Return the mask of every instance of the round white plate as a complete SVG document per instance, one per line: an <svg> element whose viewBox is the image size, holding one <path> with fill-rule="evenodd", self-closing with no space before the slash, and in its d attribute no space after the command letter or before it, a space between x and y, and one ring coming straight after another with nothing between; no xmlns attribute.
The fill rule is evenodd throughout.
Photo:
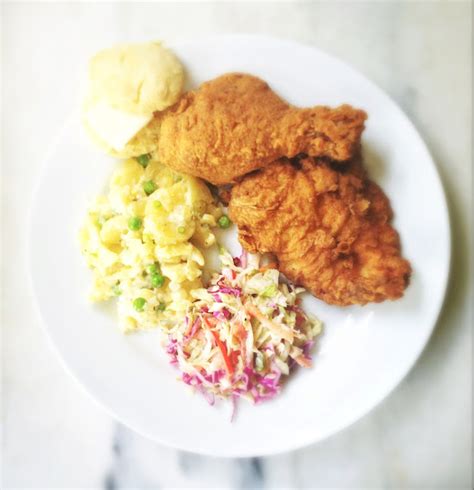
<svg viewBox="0 0 474 490"><path fill-rule="evenodd" d="M91 198L102 191L116 162L102 154L83 134L78 117L73 117L62 133L46 165L32 208L30 246L31 274L38 305L48 332L68 369L87 391L118 419L141 434L173 447L217 456L255 456L290 450L323 439L347 426L365 414L391 392L413 365L427 342L440 311L447 282L450 254L450 229L446 203L439 177L429 153L413 126L397 106L380 89L344 63L313 48L286 41L250 36L229 36L171 46L185 64L192 86L229 71L243 71L262 77L280 94L293 104L305 106L348 103L366 110L369 116L362 142L370 175L383 187L391 200L395 216L394 225L400 232L404 254L413 264L413 277L404 297L399 301L361 307L341 308L327 305L313 298L304 299L306 308L324 321L325 331L314 356L314 368L296 372L278 399L256 406L240 401L236 420L230 424L230 406L223 401L213 408L201 397L176 380L177 372L169 366L153 334L122 335L116 325L113 306L91 306L85 299L91 278L83 263L77 241L77 232Z"/></svg>

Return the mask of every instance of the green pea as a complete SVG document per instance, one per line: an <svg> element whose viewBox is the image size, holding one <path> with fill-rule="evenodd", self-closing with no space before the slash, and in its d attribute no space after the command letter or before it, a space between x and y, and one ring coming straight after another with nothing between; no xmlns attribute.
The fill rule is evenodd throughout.
<svg viewBox="0 0 474 490"><path fill-rule="evenodd" d="M158 265L156 263L154 264L149 265L147 269L148 273L152 275L158 273L159 271Z"/></svg>
<svg viewBox="0 0 474 490"><path fill-rule="evenodd" d="M146 181L143 185L144 192L148 195L152 194L156 189L156 186L154 182L150 180L151 181Z"/></svg>
<svg viewBox="0 0 474 490"><path fill-rule="evenodd" d="M161 202L157 200L153 202L153 206L157 209L161 208L162 206Z"/></svg>
<svg viewBox="0 0 474 490"><path fill-rule="evenodd" d="M159 273L153 273L150 278L151 284L154 288L158 288L162 287L165 281L165 278Z"/></svg>
<svg viewBox="0 0 474 490"><path fill-rule="evenodd" d="M133 301L133 305L134 309L138 312L142 312L144 309L146 302L145 298L139 297Z"/></svg>
<svg viewBox="0 0 474 490"><path fill-rule="evenodd" d="M185 231L185 227L183 226L179 226L178 229L177 229L179 233L183 234Z"/></svg>
<svg viewBox="0 0 474 490"><path fill-rule="evenodd" d="M137 231L141 228L142 224L142 220L138 217L131 217L128 222L129 229L133 231Z"/></svg>
<svg viewBox="0 0 474 490"><path fill-rule="evenodd" d="M232 223L230 219L227 215L222 215L218 220L218 226L223 229L225 229L229 228Z"/></svg>
<svg viewBox="0 0 474 490"><path fill-rule="evenodd" d="M136 156L136 161L144 168L146 168L151 158L151 155L149 154L144 154L137 157Z"/></svg>
<svg viewBox="0 0 474 490"><path fill-rule="evenodd" d="M165 311L166 308L166 304L164 302L160 302L158 306L156 308L157 310L162 312Z"/></svg>

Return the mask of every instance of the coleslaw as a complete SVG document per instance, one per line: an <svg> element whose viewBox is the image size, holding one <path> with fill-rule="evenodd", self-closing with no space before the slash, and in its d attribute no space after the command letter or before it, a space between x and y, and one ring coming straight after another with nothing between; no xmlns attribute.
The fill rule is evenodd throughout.
<svg viewBox="0 0 474 490"><path fill-rule="evenodd" d="M318 319L307 316L301 308L299 296L304 290L282 281L280 274L271 264L262 265L260 256L244 253L239 257L233 258L228 251L220 246L219 254L222 267L221 271L213 275L207 288L192 291L196 300L188 311L183 323L170 330L166 347L171 363L180 370L182 381L200 391L212 405L216 397L237 399L244 398L254 403L259 403L272 398L280 392L283 380L295 366L310 367L312 363L310 353L315 337L321 332L322 324Z"/></svg>

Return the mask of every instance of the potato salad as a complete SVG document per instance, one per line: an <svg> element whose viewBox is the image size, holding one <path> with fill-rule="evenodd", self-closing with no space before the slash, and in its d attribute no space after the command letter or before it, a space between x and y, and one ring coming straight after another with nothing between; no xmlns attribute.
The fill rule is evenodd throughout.
<svg viewBox="0 0 474 490"><path fill-rule="evenodd" d="M112 176L107 194L99 196L89 210L83 226L80 231L80 241L83 254L93 273L93 284L90 297L94 301L104 301L116 296L120 325L124 331L161 327L170 329L176 321L181 321L193 300L193 291L203 287L201 279L204 263L202 249L212 246L216 241L212 230L218 223L224 227L227 221L206 185L194 177L179 174L163 166L147 154L124 161Z"/></svg>

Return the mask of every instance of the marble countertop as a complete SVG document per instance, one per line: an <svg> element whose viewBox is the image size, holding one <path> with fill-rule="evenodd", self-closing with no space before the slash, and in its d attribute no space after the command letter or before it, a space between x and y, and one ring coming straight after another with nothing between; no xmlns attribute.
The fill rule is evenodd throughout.
<svg viewBox="0 0 474 490"><path fill-rule="evenodd" d="M3 3L2 219L3 433L3 488L90 488L121 489L144 488L471 488L472 362L469 294L470 281L468 251L472 249L471 232L472 121L471 66L472 2L443 2L201 3ZM70 110L78 78L82 75L88 56L99 48L119 41L158 38L177 40L231 32L256 32L310 43L351 63L390 94L412 119L433 153L449 199L454 244L451 281L445 306L431 341L414 369L393 394L371 413L346 430L316 445L276 457L220 460L167 449L141 437L115 421L83 392L63 369L39 325L28 280L26 260L28 207L43 157ZM48 216L49 226L54 225L54 216Z"/></svg>

